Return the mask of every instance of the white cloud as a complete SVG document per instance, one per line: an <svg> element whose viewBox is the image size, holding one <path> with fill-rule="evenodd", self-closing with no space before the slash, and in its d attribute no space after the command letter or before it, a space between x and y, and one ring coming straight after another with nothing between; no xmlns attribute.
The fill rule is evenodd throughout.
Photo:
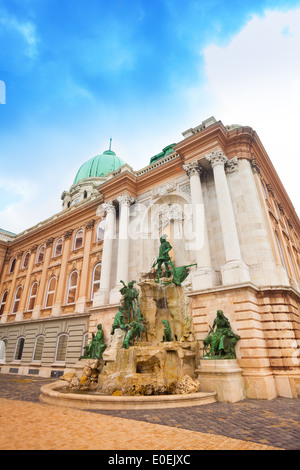
<svg viewBox="0 0 300 470"><path fill-rule="evenodd" d="M254 16L243 29L232 40L226 47L210 46L204 50L207 91L213 101L213 114L225 124L235 123L252 127L256 130L282 181L295 207L299 211L299 170L300 148L298 141L299 129L300 89L300 9L286 12L267 11L263 17Z"/></svg>
<svg viewBox="0 0 300 470"><path fill-rule="evenodd" d="M13 17L3 16L0 20L0 24L2 24L6 29L11 30L17 31L23 38L26 42L27 46L24 52L26 56L32 59L36 58L38 52L37 47L38 39L35 26L31 21L23 22L19 21L17 18Z"/></svg>

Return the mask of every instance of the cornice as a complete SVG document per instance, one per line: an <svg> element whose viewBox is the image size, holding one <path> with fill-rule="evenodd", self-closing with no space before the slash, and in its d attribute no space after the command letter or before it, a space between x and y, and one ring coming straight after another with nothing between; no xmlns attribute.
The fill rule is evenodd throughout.
<svg viewBox="0 0 300 470"><path fill-rule="evenodd" d="M91 219L96 213L96 209L102 201L104 197L98 197L79 205L55 214L49 218L26 230L19 233L11 243L11 247L25 244L36 243L37 238L45 239L49 237L49 230L54 229L57 231L61 230L61 236L68 228L73 228L77 220L85 222L87 219ZM29 241L32 237L33 241Z"/></svg>
<svg viewBox="0 0 300 470"><path fill-rule="evenodd" d="M255 130L249 126L242 126L227 130L220 120L219 121L198 133L187 138L177 144L173 149L181 156L185 163L202 158L213 150L217 148L221 149L230 160L236 157L240 159L254 160L260 169L261 174L271 186L279 203L283 205L288 217L300 232L300 223L299 218L291 201L264 147Z"/></svg>
<svg viewBox="0 0 300 470"><path fill-rule="evenodd" d="M115 200L124 191L129 195L136 198L141 194L165 181L173 178L184 172L182 166L182 159L180 155L174 154L171 155L150 165L141 170L136 172L128 170L122 171L118 173L112 178L101 185L101 193L104 195L105 201Z"/></svg>
<svg viewBox="0 0 300 470"><path fill-rule="evenodd" d="M171 156L164 164L158 165L150 171L141 174L137 179L137 189L138 195L149 190L167 180L173 179L185 173L182 166L184 162L181 156L177 153Z"/></svg>
<svg viewBox="0 0 300 470"><path fill-rule="evenodd" d="M101 185L101 192L103 195L105 201L109 201L117 199L120 194L125 191L130 196L136 198L137 194L137 190L136 177L134 173L128 170L123 171L117 174L112 178L108 180Z"/></svg>
<svg viewBox="0 0 300 470"><path fill-rule="evenodd" d="M173 149L183 158L184 163L191 161L197 157L204 157L208 153L218 147L225 151L227 141L228 137L228 132L220 120L214 124L187 138L178 143Z"/></svg>
<svg viewBox="0 0 300 470"><path fill-rule="evenodd" d="M296 231L300 232L300 221L298 216L286 190L281 181L265 149L256 132L252 130L252 133L248 133L248 139L249 151L248 153L249 157L255 160L260 170L260 174L272 190L273 196L282 207L286 213L287 218L291 220L294 226ZM241 158L247 158L246 154Z"/></svg>

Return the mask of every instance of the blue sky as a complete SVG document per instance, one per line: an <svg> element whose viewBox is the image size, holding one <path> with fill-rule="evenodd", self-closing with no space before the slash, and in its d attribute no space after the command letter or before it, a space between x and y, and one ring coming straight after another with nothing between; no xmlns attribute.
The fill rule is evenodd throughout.
<svg viewBox="0 0 300 470"><path fill-rule="evenodd" d="M61 210L61 192L70 187L80 164L107 149L112 136L112 149L136 170L147 165L151 157L168 144L182 140L182 132L197 125L212 115L226 125L236 123L253 127L258 133L299 214L299 145L297 141L300 103L300 1L151 0L110 0L0 0L0 88L0 102L4 102L3 91L5 83L5 104L0 104L0 227L18 233Z"/></svg>

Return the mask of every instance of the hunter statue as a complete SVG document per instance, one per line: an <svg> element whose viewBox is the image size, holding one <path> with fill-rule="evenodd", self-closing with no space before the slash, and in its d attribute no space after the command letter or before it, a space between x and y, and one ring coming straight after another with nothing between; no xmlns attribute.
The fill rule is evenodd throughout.
<svg viewBox="0 0 300 470"><path fill-rule="evenodd" d="M196 265L196 263L179 267L175 267L174 263L169 255L169 251L171 251L173 247L166 239L166 235L161 235L160 242L159 255L155 262L153 263L152 268L157 267L157 276L155 280L158 283L162 275L162 266L164 263L165 269L164 277L171 278L171 280L163 283L167 284L173 282L175 285L180 286L182 282L186 279L189 274L188 268Z"/></svg>
<svg viewBox="0 0 300 470"><path fill-rule="evenodd" d="M166 240L166 235L162 235L160 239L160 242L159 255L155 262L153 264L152 268L154 268L157 264L157 278L156 280L158 283L162 273L162 265L164 264L165 268L165 272L164 276L168 278L172 275L171 274L169 267L171 264L171 258L169 255L169 251L171 251L172 247L170 243Z"/></svg>
<svg viewBox="0 0 300 470"><path fill-rule="evenodd" d="M203 349L204 353L203 358L220 359L236 359L235 350L235 346L240 337L233 333L229 321L225 316L221 310L217 310L217 315L209 332L205 339L203 341L204 347Z"/></svg>
<svg viewBox="0 0 300 470"><path fill-rule="evenodd" d="M127 316L127 324L131 321L139 320L141 316L139 300L139 292L134 288L135 280L131 281L126 285L123 280L119 281L124 285L120 290L121 295L122 293L123 299L125 312Z"/></svg>

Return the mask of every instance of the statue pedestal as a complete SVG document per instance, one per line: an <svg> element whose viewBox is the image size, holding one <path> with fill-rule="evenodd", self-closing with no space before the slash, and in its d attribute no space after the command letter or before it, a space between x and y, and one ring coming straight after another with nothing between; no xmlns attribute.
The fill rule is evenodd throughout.
<svg viewBox="0 0 300 470"><path fill-rule="evenodd" d="M233 403L245 399L246 397L244 382L242 375L242 371L236 359L221 359L217 360L209 359L201 359L200 361L199 368L195 371L197 374L201 392L217 392L217 401Z"/></svg>
<svg viewBox="0 0 300 470"><path fill-rule="evenodd" d="M119 328L115 329L114 333L111 337L111 343L109 347L104 352L102 356L103 360L106 362L112 362L116 360L118 350L122 349L122 346L126 335L126 331Z"/></svg>

